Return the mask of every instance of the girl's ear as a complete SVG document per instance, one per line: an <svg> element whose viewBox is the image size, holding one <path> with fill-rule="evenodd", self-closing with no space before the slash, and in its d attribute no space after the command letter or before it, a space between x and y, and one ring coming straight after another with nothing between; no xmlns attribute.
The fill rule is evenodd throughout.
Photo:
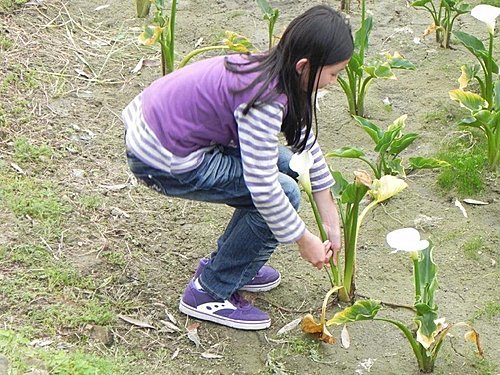
<svg viewBox="0 0 500 375"><path fill-rule="evenodd" d="M295 67L298 74L301 75L306 67L308 66L308 59L306 58L302 58L296 63L296 67Z"/></svg>

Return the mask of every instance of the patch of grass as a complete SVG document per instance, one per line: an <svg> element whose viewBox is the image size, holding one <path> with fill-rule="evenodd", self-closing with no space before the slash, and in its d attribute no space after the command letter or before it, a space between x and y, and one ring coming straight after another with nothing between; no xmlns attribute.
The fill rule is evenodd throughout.
<svg viewBox="0 0 500 375"><path fill-rule="evenodd" d="M5 51L9 50L12 46L13 45L13 41L4 35L0 33L0 51Z"/></svg>
<svg viewBox="0 0 500 375"><path fill-rule="evenodd" d="M78 199L79 204L82 208L90 210L94 210L102 206L103 204L103 199L102 195L96 194L91 194L87 195L84 195L80 196L79 201Z"/></svg>
<svg viewBox="0 0 500 375"><path fill-rule="evenodd" d="M476 320L484 317L488 320L491 320L499 315L500 315L500 302L498 301L489 301L480 309L476 312L471 320L472 322L476 321Z"/></svg>
<svg viewBox="0 0 500 375"><path fill-rule="evenodd" d="M500 0L484 0L480 2L482 3L480 4L486 4L498 7L500 7Z"/></svg>
<svg viewBox="0 0 500 375"><path fill-rule="evenodd" d="M286 369L286 359L294 355L303 355L315 361L322 361L322 356L320 352L320 343L318 342L299 337L296 337L288 341L280 348L276 348L269 352L267 356L266 366L270 374L294 374L297 373Z"/></svg>
<svg viewBox="0 0 500 375"><path fill-rule="evenodd" d="M484 247L485 243L482 237L478 236L472 238L466 242L465 242L463 246L465 257L472 260L478 260L479 256L478 251L479 251Z"/></svg>
<svg viewBox="0 0 500 375"><path fill-rule="evenodd" d="M445 191L450 191L454 190L461 195L465 196L467 195L472 196L484 190L485 185L483 173L484 173L487 163L486 153L483 144L476 144L469 146L464 138L460 138L437 153L437 158L448 162L451 166L442 170L437 180L438 185Z"/></svg>
<svg viewBox="0 0 500 375"><path fill-rule="evenodd" d="M116 359L110 356L96 355L78 350L79 351L67 351L42 348L35 348L30 344L30 340L19 333L11 330L6 330L0 329L0 352L7 356L9 360L12 373L27 373L33 367L33 363L38 364L38 368L43 367L48 373L55 374L126 374L130 373L131 365L123 355Z"/></svg>
<svg viewBox="0 0 500 375"><path fill-rule="evenodd" d="M0 202L7 207L18 216L28 216L32 218L59 224L62 215L69 211L69 207L65 204L60 197L60 193L52 183L45 181L41 181L31 177L12 175L0 173Z"/></svg>
<svg viewBox="0 0 500 375"><path fill-rule="evenodd" d="M17 263L21 265L29 267L38 266L44 265L53 260L53 256L48 251L46 248L39 245L20 245L18 246L6 247L4 253L4 259L7 259L12 262Z"/></svg>
<svg viewBox="0 0 500 375"><path fill-rule="evenodd" d="M17 162L37 162L44 161L52 156L53 152L51 148L48 145L44 144L37 146L30 143L26 137L22 137L14 140L14 160Z"/></svg>

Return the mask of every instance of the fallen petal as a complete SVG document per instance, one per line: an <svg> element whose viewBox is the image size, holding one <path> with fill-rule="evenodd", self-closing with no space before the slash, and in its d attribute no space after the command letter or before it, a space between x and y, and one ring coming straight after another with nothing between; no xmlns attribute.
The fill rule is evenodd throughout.
<svg viewBox="0 0 500 375"><path fill-rule="evenodd" d="M187 332L187 334L188 338L195 344L197 348L200 346L201 346L201 341L199 336L197 332L197 329L199 325L199 323L194 323L187 327L188 334Z"/></svg>
<svg viewBox="0 0 500 375"><path fill-rule="evenodd" d="M117 317L135 326L142 328L148 328L155 329L155 327L148 323L147 322L136 319L129 316L118 314Z"/></svg>
<svg viewBox="0 0 500 375"><path fill-rule="evenodd" d="M292 330L294 329L301 323L302 319L303 318L298 318L290 322L284 326L279 330L278 329L277 335L281 335L287 333Z"/></svg>
<svg viewBox="0 0 500 375"><path fill-rule="evenodd" d="M350 347L350 337L346 325L344 325L342 330L341 333L341 343L344 348L347 349Z"/></svg>
<svg viewBox="0 0 500 375"><path fill-rule="evenodd" d="M473 205L488 205L489 203L477 200L467 198L463 200L465 203Z"/></svg>
<svg viewBox="0 0 500 375"><path fill-rule="evenodd" d="M461 203L458 199L456 199L454 205L460 209L462 213L465 218L468 218L468 215L465 209Z"/></svg>

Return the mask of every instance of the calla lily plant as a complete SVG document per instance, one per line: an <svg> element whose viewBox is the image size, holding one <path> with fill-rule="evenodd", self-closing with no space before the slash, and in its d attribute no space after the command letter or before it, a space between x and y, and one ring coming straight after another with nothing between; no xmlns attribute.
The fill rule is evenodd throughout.
<svg viewBox="0 0 500 375"><path fill-rule="evenodd" d="M421 239L418 231L413 228L402 228L389 233L386 238L387 242L393 249L392 253L403 252L408 253L413 262L413 269L415 289L415 300L414 305L416 330L412 329L400 321L390 318L377 316L382 307L379 301L369 299L357 301L351 306L337 313L330 319L326 319L326 311L324 307L318 324L310 313L302 319L302 330L309 333L321 333L320 339L328 343L335 343L335 337L329 332L328 327L336 325L343 325L357 321L370 320L383 321L394 325L399 328L408 341L415 355L420 371L428 374L433 371L436 358L447 335L453 327L466 326L469 330L464 337L467 341L474 342L479 355L483 356L478 333L470 324L463 322L452 324L446 324L444 318L438 318L437 312L438 308L434 301L434 296L437 286L437 268L432 258L432 245L430 241ZM323 305L325 307L332 292L325 297Z"/></svg>
<svg viewBox="0 0 500 375"><path fill-rule="evenodd" d="M151 0L150 2L154 7L152 23L145 26L138 39L140 43L149 46L159 43L161 47L161 60L162 74L165 75L172 72L176 69L175 64L175 24L176 18L177 0L171 0L170 8L170 12L167 11L166 0ZM223 44L197 48L187 54L180 62L177 67L178 69L184 66L196 55L212 50L230 50L241 53L247 53L255 49L248 39L233 32L226 32L226 38ZM138 0L136 4L138 16L145 16L149 11L149 5L147 8L143 1Z"/></svg>
<svg viewBox="0 0 500 375"><path fill-rule="evenodd" d="M336 259L330 259L330 269L328 273L333 287L337 288L339 299L345 303L353 300L355 288L355 264L357 240L361 224L365 216L373 207L397 194L406 188L407 184L402 180L394 176L387 175L373 181L371 176L365 171L356 171L354 181L350 183L344 179L340 172L333 172L332 175L335 181L332 191L338 207L343 227L344 249L344 262L343 266L339 263L338 254ZM317 207L313 197L309 175L309 171L313 164L313 158L309 150L293 155L290 161L290 168L298 174L298 181L305 192L311 205L320 232L320 236L323 241L328 239ZM371 197L371 202L361 210L361 202L367 195Z"/></svg>
<svg viewBox="0 0 500 375"><path fill-rule="evenodd" d="M361 25L359 30L355 34L354 41L355 49L351 58L345 70L346 74L346 78L339 76L338 82L347 97L350 115L364 116L364 103L368 88L375 79L396 79L392 69L415 70L415 65L410 62L397 52L393 54L385 54L383 59L368 63L365 60L365 56L368 45L369 36L372 28L373 20L371 16L366 13L365 0L361 0Z"/></svg>
<svg viewBox="0 0 500 375"><path fill-rule="evenodd" d="M432 158L420 157L410 157L408 166L403 166L403 161L399 155L419 137L417 133L412 133L402 134L405 127L405 121L408 115L403 115L398 118L384 130L371 121L359 116L353 116L357 123L370 137L375 144L374 150L378 155L377 160L372 161L367 158L365 153L362 149L350 146L341 148L325 154L326 157L333 157L358 159L367 164L371 169L378 180L384 175L396 175L405 176L408 169L410 170L430 168L439 168L449 166L447 162Z"/></svg>
<svg viewBox="0 0 500 375"><path fill-rule="evenodd" d="M460 87L449 92L450 98L455 101L459 102L460 106L469 110L471 116L463 119L458 125L475 127L484 132L487 140L487 147L488 164L493 171L498 172L500 161L500 87L499 68L493 54L493 42L496 18L500 15L500 7L482 4L472 8L471 15L485 24L488 31L489 39L488 49L484 46L483 42L474 36L461 31L453 32L456 37L477 59L480 64L466 64L461 67L462 74L458 80ZM464 90L474 78L479 85L480 94ZM482 70L483 76L479 75Z"/></svg>

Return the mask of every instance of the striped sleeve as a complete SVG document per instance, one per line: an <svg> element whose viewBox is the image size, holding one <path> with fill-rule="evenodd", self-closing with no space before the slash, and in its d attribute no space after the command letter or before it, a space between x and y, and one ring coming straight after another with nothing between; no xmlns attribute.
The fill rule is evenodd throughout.
<svg viewBox="0 0 500 375"><path fill-rule="evenodd" d="M266 222L278 241L282 243L289 243L297 241L303 234L305 230L305 225L287 198L278 180L279 172L277 165L278 157L278 147L279 143L278 136L281 130L283 107L276 103L250 109L246 115L242 114L244 104L239 106L234 113L237 122L243 169L245 182L250 193L255 206Z"/></svg>
<svg viewBox="0 0 500 375"><path fill-rule="evenodd" d="M321 191L329 188L334 185L335 181L332 177L320 147L312 131L309 134L306 145L306 149L310 149L314 159L314 163L310 170L310 175L312 190L314 192ZM305 130L303 129L302 133L302 137L304 136Z"/></svg>

